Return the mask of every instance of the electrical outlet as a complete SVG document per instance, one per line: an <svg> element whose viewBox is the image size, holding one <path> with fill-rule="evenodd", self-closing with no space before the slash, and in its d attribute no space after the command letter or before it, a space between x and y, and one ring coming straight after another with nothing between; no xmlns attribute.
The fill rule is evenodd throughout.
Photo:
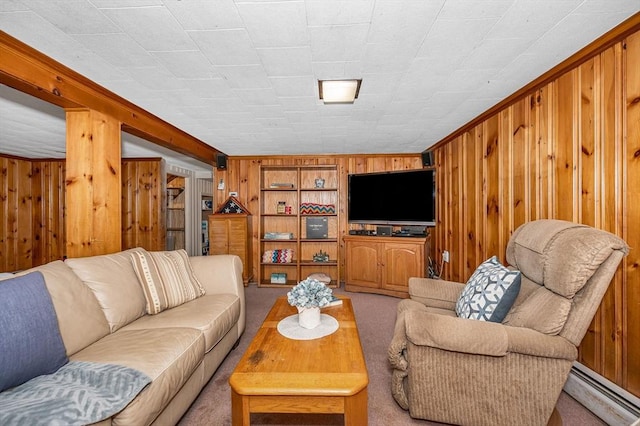
<svg viewBox="0 0 640 426"><path fill-rule="evenodd" d="M230 191L232 192L229 192L229 196L237 197L238 195L238 193L234 191Z"/></svg>
<svg viewBox="0 0 640 426"><path fill-rule="evenodd" d="M449 251L445 250L444 250L442 254L443 263L444 262L449 262Z"/></svg>

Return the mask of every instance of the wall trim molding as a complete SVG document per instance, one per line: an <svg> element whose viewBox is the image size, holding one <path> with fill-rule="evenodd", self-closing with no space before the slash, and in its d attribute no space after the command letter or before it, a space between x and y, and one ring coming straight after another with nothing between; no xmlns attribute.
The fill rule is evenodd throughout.
<svg viewBox="0 0 640 426"><path fill-rule="evenodd" d="M579 363L575 362L570 372L569 377L564 387L564 391L589 410L609 425L627 426L636 423L640 417L640 399L631 394L607 379Z"/></svg>

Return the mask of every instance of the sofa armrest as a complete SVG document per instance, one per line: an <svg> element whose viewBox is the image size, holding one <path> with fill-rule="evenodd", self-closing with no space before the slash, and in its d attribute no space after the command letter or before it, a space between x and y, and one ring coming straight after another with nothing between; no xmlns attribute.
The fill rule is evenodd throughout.
<svg viewBox="0 0 640 426"><path fill-rule="evenodd" d="M189 258L192 267L196 276L205 289L207 295L218 294L233 294L239 297L241 304L240 320L238 325L240 334L244 331L246 311L244 287L242 276L242 269L243 267L241 259L235 255L212 255L208 256L193 256Z"/></svg>
<svg viewBox="0 0 640 426"><path fill-rule="evenodd" d="M454 310L456 302L465 285L461 283L443 280L413 277L408 280L410 298L423 304L430 307L440 308Z"/></svg>
<svg viewBox="0 0 640 426"><path fill-rule="evenodd" d="M444 350L472 354L494 356L504 356L511 353L553 358L574 360L577 355L577 349L565 339L559 336L549 336L530 329L506 326L500 323L472 320L435 314L427 312L413 310L405 312L405 324L407 339L415 345L432 347Z"/></svg>

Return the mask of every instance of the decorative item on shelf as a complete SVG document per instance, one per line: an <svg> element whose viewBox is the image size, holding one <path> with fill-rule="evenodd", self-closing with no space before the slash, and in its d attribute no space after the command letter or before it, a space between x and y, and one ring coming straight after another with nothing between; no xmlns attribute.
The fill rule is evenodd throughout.
<svg viewBox="0 0 640 426"><path fill-rule="evenodd" d="M313 279L305 279L292 288L287 294L288 303L298 309L298 318L300 326L307 329L312 329L318 326L321 322L320 313L320 308L328 306L332 299L333 294L331 289L321 282Z"/></svg>
<svg viewBox="0 0 640 426"><path fill-rule="evenodd" d="M250 213L235 197L231 196L228 199L218 207L215 213L218 214L245 214L250 215ZM204 203L208 200L203 200L203 209L204 207ZM212 203L212 200L207 202Z"/></svg>
<svg viewBox="0 0 640 426"><path fill-rule="evenodd" d="M273 250L268 250L263 253L262 260L263 263L291 263L293 260L293 253L294 253L293 249L277 249Z"/></svg>
<svg viewBox="0 0 640 426"><path fill-rule="evenodd" d="M285 214L291 215L292 213L292 207L289 205L288 204L285 208Z"/></svg>
<svg viewBox="0 0 640 426"><path fill-rule="evenodd" d="M306 217L306 238L311 239L324 239L328 238L328 217Z"/></svg>
<svg viewBox="0 0 640 426"><path fill-rule="evenodd" d="M213 201L211 200L202 200L201 205L201 209L204 210L212 210L213 208Z"/></svg>
<svg viewBox="0 0 640 426"><path fill-rule="evenodd" d="M277 202L277 206L276 213L279 214L285 214L286 210L286 202L284 201L279 201Z"/></svg>
<svg viewBox="0 0 640 426"><path fill-rule="evenodd" d="M273 182L275 183L271 183L269 187L272 189L278 189L282 188L283 189L287 189L294 188L294 184L292 183L285 183Z"/></svg>
<svg viewBox="0 0 640 426"><path fill-rule="evenodd" d="M286 284L287 278L287 274L285 273L272 273L271 276L271 283L274 284Z"/></svg>
<svg viewBox="0 0 640 426"><path fill-rule="evenodd" d="M331 281L331 277L325 273L321 272L316 272L318 273L313 273L308 276L307 279L311 279L316 280L322 282L327 285L329 285Z"/></svg>
<svg viewBox="0 0 640 426"><path fill-rule="evenodd" d="M305 215L323 215L335 214L335 204L303 203L300 203L300 214Z"/></svg>
<svg viewBox="0 0 640 426"><path fill-rule="evenodd" d="M315 181L315 188L320 188L318 189L324 188L325 183L325 179L321 178L316 178Z"/></svg>
<svg viewBox="0 0 640 426"><path fill-rule="evenodd" d="M281 232L265 232L264 237L265 240L289 240L294 239L294 235L293 233Z"/></svg>
<svg viewBox="0 0 640 426"><path fill-rule="evenodd" d="M313 257L313 262L329 262L330 259L328 253L324 252L321 249L320 252L314 254Z"/></svg>

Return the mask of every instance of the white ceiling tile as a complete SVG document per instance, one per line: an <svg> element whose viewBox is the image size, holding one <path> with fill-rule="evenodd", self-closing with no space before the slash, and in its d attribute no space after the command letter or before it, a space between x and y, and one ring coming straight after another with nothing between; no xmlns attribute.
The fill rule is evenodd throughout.
<svg viewBox="0 0 640 426"><path fill-rule="evenodd" d="M271 77L270 80L276 94L281 97L306 97L317 96L318 91L317 82L313 77L309 76L305 77Z"/></svg>
<svg viewBox="0 0 640 426"><path fill-rule="evenodd" d="M498 74L499 69L459 69L454 71L453 70L446 82L440 85L440 91L449 92L472 92L481 88L485 85Z"/></svg>
<svg viewBox="0 0 640 426"><path fill-rule="evenodd" d="M163 0L88 0L98 8L123 8L140 7L155 6L159 6L163 4ZM65 0L56 0L59 1L67 1Z"/></svg>
<svg viewBox="0 0 640 426"><path fill-rule="evenodd" d="M441 10L444 0L432 1L415 0L405 1L400 5L395 1L378 1L376 2L368 38L368 43L401 43L405 42L418 43L422 40Z"/></svg>
<svg viewBox="0 0 640 426"><path fill-rule="evenodd" d="M256 119L267 118L281 118L285 117L284 111L281 105L279 103L276 105L248 105L247 108L253 114Z"/></svg>
<svg viewBox="0 0 640 426"><path fill-rule="evenodd" d="M514 4L504 15L491 30L486 37L495 38L510 38L519 37L531 39L539 37L554 26L563 19L584 0L565 0L561 1L551 0L538 0L534 2L527 0L517 0ZM544 9L544 13L539 12Z"/></svg>
<svg viewBox="0 0 640 426"><path fill-rule="evenodd" d="M311 58L311 52L309 46L303 47L281 48L257 49L257 52L266 71L268 76L272 77L291 76L301 76L312 75Z"/></svg>
<svg viewBox="0 0 640 426"><path fill-rule="evenodd" d="M359 78L363 75L362 62L360 61L346 61L342 62L312 62L313 74L318 80L339 79L350 79Z"/></svg>
<svg viewBox="0 0 640 426"><path fill-rule="evenodd" d="M267 88L263 89L233 89L234 93L242 100L245 106L268 106L279 105L278 99L273 89L271 88Z"/></svg>
<svg viewBox="0 0 640 426"><path fill-rule="evenodd" d="M229 82L230 87L242 89L268 88L272 85L267 77L263 67L259 65L248 65L244 66L220 66L215 68L221 76Z"/></svg>
<svg viewBox="0 0 640 426"><path fill-rule="evenodd" d="M101 9L103 13L117 25L121 29L126 32L147 51L195 50L195 45L191 39L183 30L177 21L165 7L152 6L150 7L138 7L120 8L116 9L108 8Z"/></svg>
<svg viewBox="0 0 640 426"><path fill-rule="evenodd" d="M152 52L152 55L177 78L186 79L206 79L219 77L213 66L208 60L200 51L195 50L193 51L178 51Z"/></svg>
<svg viewBox="0 0 640 426"><path fill-rule="evenodd" d="M374 73L372 74L364 74L362 77L362 81L360 91L360 95L380 94L394 92L402 78L402 73Z"/></svg>
<svg viewBox="0 0 640 426"><path fill-rule="evenodd" d="M612 0L586 0L581 3L571 14L590 14L599 15L612 13ZM640 7L637 0L615 0L615 8L616 12L623 13L627 15L636 13L639 11Z"/></svg>
<svg viewBox="0 0 640 426"><path fill-rule="evenodd" d="M183 84L188 88L196 93L200 98L227 98L233 96L233 93L226 79L220 78L214 78L210 79L186 79L182 80Z"/></svg>
<svg viewBox="0 0 640 426"><path fill-rule="evenodd" d="M383 44L367 44L366 51L363 61L364 69L374 71L377 73L388 73L401 72L407 68L415 57L418 50L418 46L407 43L395 44L397 43L387 43Z"/></svg>
<svg viewBox="0 0 640 426"><path fill-rule="evenodd" d="M54 1L48 0L22 0L31 10L46 18L51 23L63 31L68 34L99 34L120 32L119 28L115 25L99 10L95 8L92 4L85 0Z"/></svg>
<svg viewBox="0 0 640 426"><path fill-rule="evenodd" d="M485 38L460 65L461 68L473 69L488 68L502 68L508 64L522 52L526 50L533 42L528 39L515 38L509 39L491 39Z"/></svg>
<svg viewBox="0 0 640 426"><path fill-rule="evenodd" d="M319 118L315 111L288 111L284 113L285 117L289 120L290 123L310 123L315 122L319 123Z"/></svg>
<svg viewBox="0 0 640 426"><path fill-rule="evenodd" d="M154 57L136 43L125 33L119 33L115 34L87 34L73 35L72 37L88 49L91 50L108 62L117 67L148 67L159 65Z"/></svg>
<svg viewBox="0 0 640 426"><path fill-rule="evenodd" d="M457 56L467 56L485 36L490 29L496 24L498 18L486 18L484 19L438 19L430 29L417 55L420 57L432 57L447 58L452 55Z"/></svg>
<svg viewBox="0 0 640 426"><path fill-rule="evenodd" d="M0 13L5 12L10 12L27 11L30 9L25 5L23 4L22 0L5 0L0 3Z"/></svg>
<svg viewBox="0 0 640 426"><path fill-rule="evenodd" d="M374 0L352 0L348 1L340 0L305 0L308 26L342 25L358 23L370 23L374 2Z"/></svg>
<svg viewBox="0 0 640 426"><path fill-rule="evenodd" d="M199 48L213 65L247 65L260 64L260 60L245 29L235 29L231 30L203 31L198 31L188 32Z"/></svg>
<svg viewBox="0 0 640 426"><path fill-rule="evenodd" d="M227 29L242 28L243 24L233 0L191 0L187 1L177 0L164 0L164 4L180 24L186 30L206 30Z"/></svg>
<svg viewBox="0 0 640 426"><path fill-rule="evenodd" d="M237 7L241 17L253 42L256 47L291 47L308 45L308 39L305 7L302 1L290 2L258 3L238 3Z"/></svg>
<svg viewBox="0 0 640 426"><path fill-rule="evenodd" d="M358 61L363 57L366 43L366 39L369 27L368 23L367 24L319 27L308 28L311 41L312 59L315 62L335 62Z"/></svg>
<svg viewBox="0 0 640 426"><path fill-rule="evenodd" d="M284 111L317 111L319 105L321 101L315 96L308 96L306 97L280 97L280 102L282 106Z"/></svg>
<svg viewBox="0 0 640 426"><path fill-rule="evenodd" d="M514 0L485 0L481 1L473 0L447 0L442 9L440 15L441 19L479 19L501 17L505 15L508 10L515 2Z"/></svg>
<svg viewBox="0 0 640 426"><path fill-rule="evenodd" d="M155 67L147 67L131 68L127 69L127 73L134 79L152 91L169 90L181 90L186 88L183 83L162 66Z"/></svg>
<svg viewBox="0 0 640 426"><path fill-rule="evenodd" d="M211 98L205 100L206 106L209 112L209 116L212 118L215 118L216 114L222 113L233 112L245 112L245 105L239 97L234 97L230 98Z"/></svg>

